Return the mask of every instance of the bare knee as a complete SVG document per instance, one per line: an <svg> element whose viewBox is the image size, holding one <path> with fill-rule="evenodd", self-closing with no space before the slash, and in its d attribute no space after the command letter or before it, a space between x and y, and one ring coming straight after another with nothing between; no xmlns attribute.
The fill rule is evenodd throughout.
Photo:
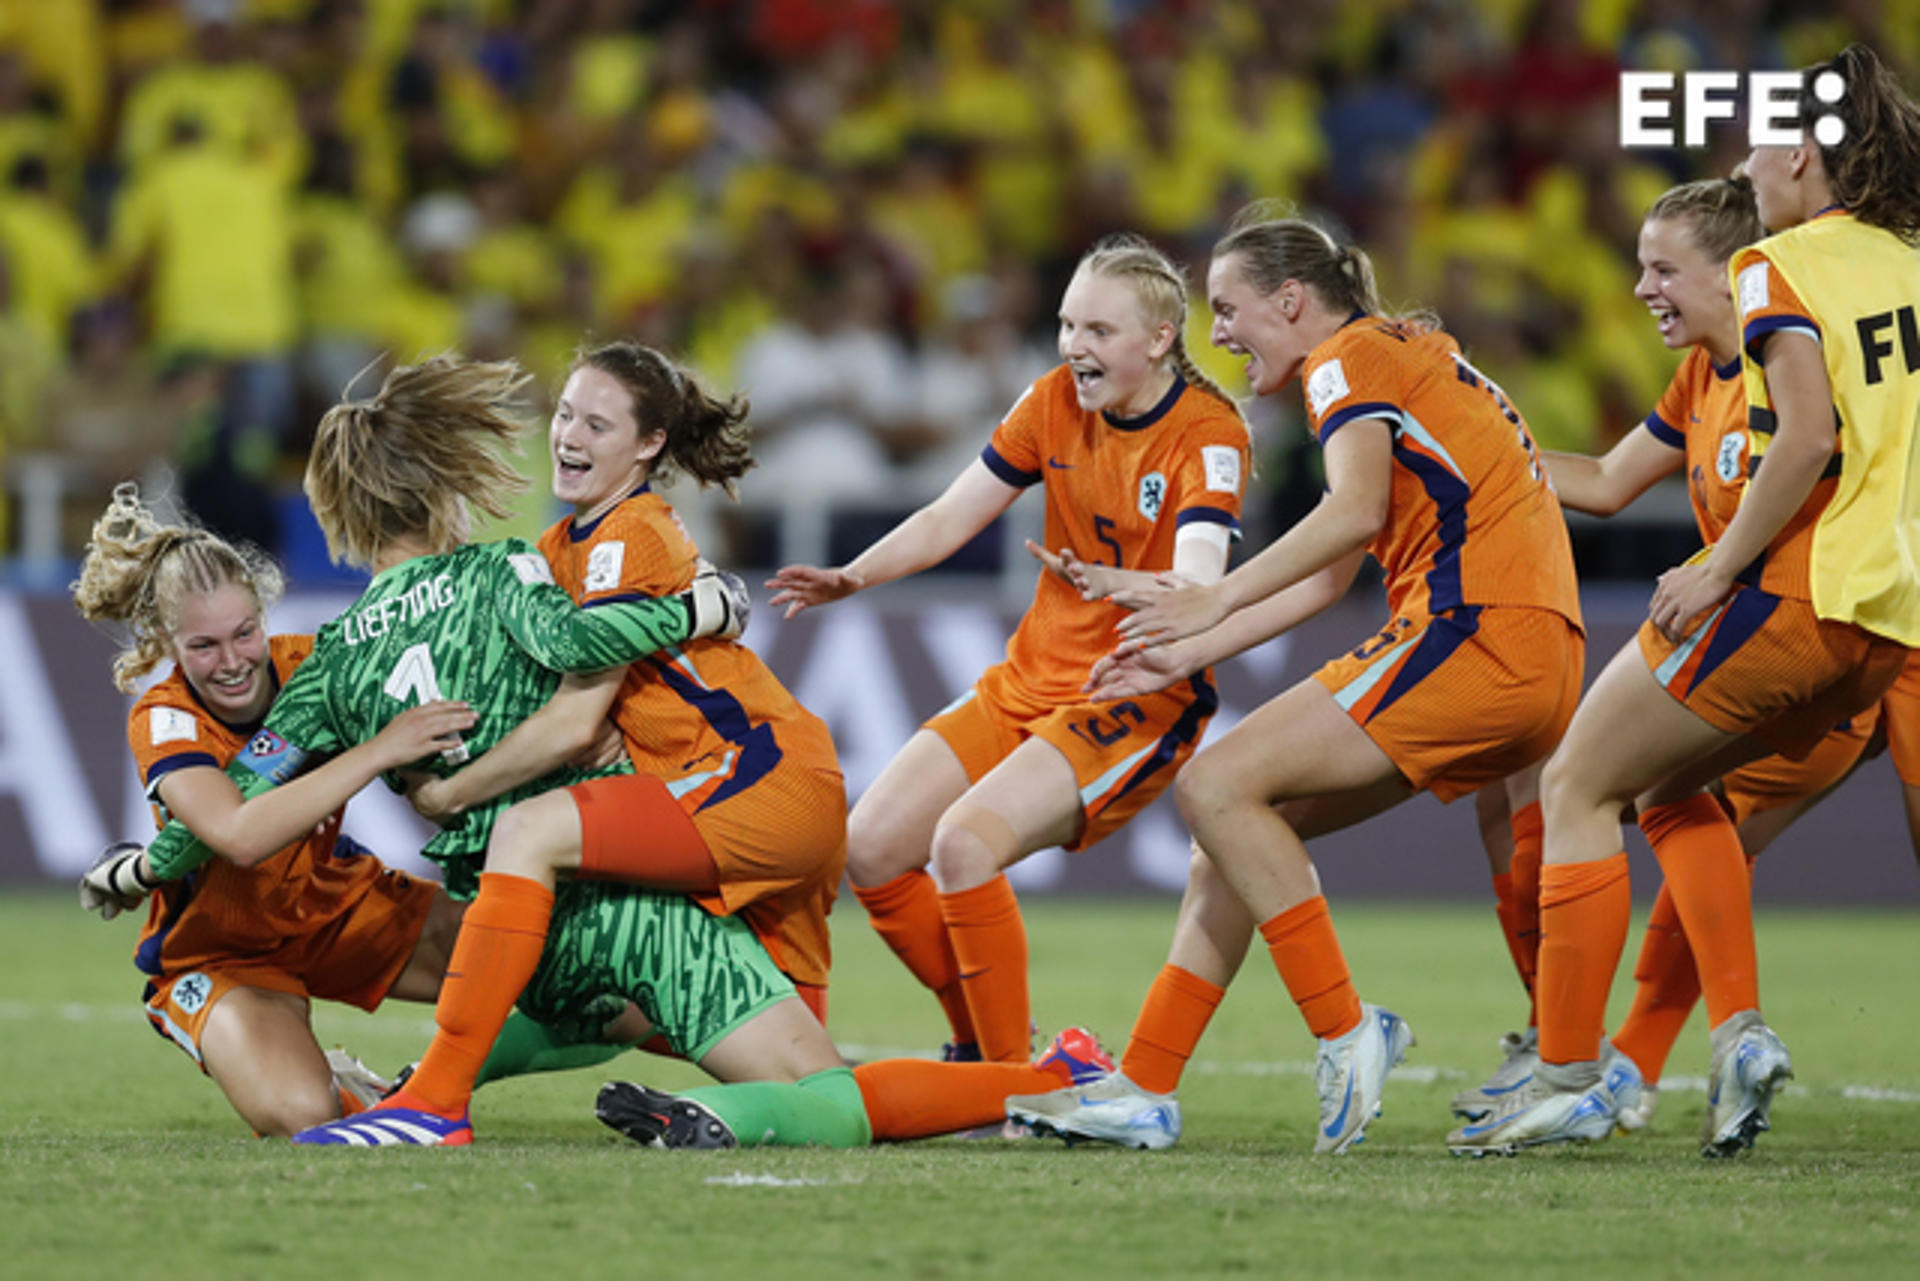
<svg viewBox="0 0 1920 1281"><path fill-rule="evenodd" d="M975 887L986 883L1000 872L1002 854L969 825L943 820L935 829L931 846L929 867L941 890L951 892Z"/></svg>
<svg viewBox="0 0 1920 1281"><path fill-rule="evenodd" d="M486 870L530 876L578 865L578 841L566 839L563 830L567 825L554 821L567 817L554 811L556 806L563 805L571 809L574 801L563 791L557 791L517 803L500 814L494 822L486 858ZM562 856L569 848L574 852L571 860ZM577 836L577 823L571 831Z"/></svg>
<svg viewBox="0 0 1920 1281"><path fill-rule="evenodd" d="M1187 764L1176 777L1173 788L1175 802L1183 818L1191 827L1209 815L1228 807L1241 798L1237 796L1225 769L1216 765L1211 753L1202 753Z"/></svg>
<svg viewBox="0 0 1920 1281"><path fill-rule="evenodd" d="M904 816L882 799L870 805L863 799L849 818L848 831L847 873L853 884L863 888L876 887L928 864L930 852L925 836L914 831L911 823L903 821Z"/></svg>

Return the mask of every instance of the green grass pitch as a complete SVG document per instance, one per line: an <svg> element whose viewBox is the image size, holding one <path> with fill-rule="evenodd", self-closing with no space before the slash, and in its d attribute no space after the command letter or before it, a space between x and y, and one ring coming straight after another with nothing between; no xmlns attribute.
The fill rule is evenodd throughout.
<svg viewBox="0 0 1920 1281"><path fill-rule="evenodd" d="M1333 905L1361 993L1406 1015L1420 1038L1363 1144L1343 1159L1312 1158L1311 1044L1266 958L1257 951L1217 1017L1181 1090L1187 1134L1173 1151L1149 1154L1036 1141L936 1141L853 1152L787 1151L675 1154L638 1150L595 1124L590 1105L599 1080L615 1074L673 1088L700 1080L693 1068L633 1054L597 1071L502 1082L476 1099L477 1145L464 1151L308 1151L250 1138L214 1088L137 1016L131 924L83 917L69 892L0 894L0 1277L355 1278L909 1277L1362 1276L1920 1276L1920 950L1913 911L1763 911L1759 939L1767 1014L1794 1051L1799 1077L1775 1105L1775 1129L1741 1160L1712 1164L1697 1157L1706 1039L1699 1015L1685 1032L1652 1130L1597 1145L1479 1161L1452 1160L1443 1147L1449 1096L1496 1065L1496 1039L1522 1012L1490 907ZM1029 906L1035 1016L1045 1030L1084 1022L1118 1049L1166 946L1175 904L1164 902L1035 902ZM852 1054L926 1053L943 1038L938 1012L845 904L839 913L832 1030ZM389 1072L425 1047L430 1010L396 1003L373 1017L331 1006L316 1011L317 1032Z"/></svg>

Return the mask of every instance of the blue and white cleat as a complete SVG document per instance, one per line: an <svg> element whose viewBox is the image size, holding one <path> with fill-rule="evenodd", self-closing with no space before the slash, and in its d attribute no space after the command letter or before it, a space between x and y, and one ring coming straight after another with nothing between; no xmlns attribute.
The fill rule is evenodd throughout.
<svg viewBox="0 0 1920 1281"><path fill-rule="evenodd" d="M1467 1120L1478 1120L1493 1112L1502 1099L1531 1080L1539 1061L1537 1027L1529 1027L1523 1032L1508 1032L1501 1038L1503 1062L1483 1084L1465 1089L1455 1094L1450 1104L1453 1114Z"/></svg>
<svg viewBox="0 0 1920 1281"><path fill-rule="evenodd" d="M1622 1109L1639 1104L1642 1086L1639 1068L1626 1056L1614 1051L1600 1061L1600 1080L1585 1088L1562 1088L1550 1082L1543 1072L1536 1072L1530 1082L1510 1093L1490 1115L1455 1129L1448 1137L1448 1148L1455 1155L1513 1155L1524 1148L1562 1142L1590 1142L1606 1139L1617 1125Z"/></svg>
<svg viewBox="0 0 1920 1281"><path fill-rule="evenodd" d="M1181 1113L1176 1095L1148 1093L1119 1071L1086 1083L1038 1095L1010 1096L1006 1102L1007 1116L1038 1135L1062 1137L1070 1144L1080 1140L1096 1140L1144 1150L1159 1150L1173 1147L1181 1134Z"/></svg>
<svg viewBox="0 0 1920 1281"><path fill-rule="evenodd" d="M1314 1153L1338 1155L1363 1139L1365 1127L1380 1111L1385 1082L1393 1067L1399 1064L1416 1039L1405 1019L1381 1007L1363 1002L1360 1024L1342 1036L1319 1041L1314 1074L1320 1109Z"/></svg>
<svg viewBox="0 0 1920 1281"><path fill-rule="evenodd" d="M474 1132L465 1114L454 1120L420 1109L384 1105L370 1108L353 1116L302 1130L290 1137L294 1144L363 1147L398 1146L465 1146L471 1144Z"/></svg>
<svg viewBox="0 0 1920 1281"><path fill-rule="evenodd" d="M1789 1052L1778 1036L1755 1013L1747 1012L1728 1020L1729 1025L1739 1018L1738 1035L1729 1049L1714 1055L1709 1078L1709 1115L1701 1152L1707 1159L1730 1157L1751 1147L1759 1133L1770 1129L1769 1112L1775 1092L1794 1074Z"/></svg>

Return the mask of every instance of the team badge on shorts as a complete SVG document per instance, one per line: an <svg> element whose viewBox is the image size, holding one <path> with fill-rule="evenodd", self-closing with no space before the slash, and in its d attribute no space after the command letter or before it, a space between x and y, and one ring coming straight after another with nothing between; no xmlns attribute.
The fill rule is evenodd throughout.
<svg viewBox="0 0 1920 1281"><path fill-rule="evenodd" d="M213 986L211 978L204 973L196 972L182 977L171 986L170 998L174 1004L189 1016L197 1014L207 1001Z"/></svg>
<svg viewBox="0 0 1920 1281"><path fill-rule="evenodd" d="M1143 517L1149 520L1157 520L1163 505L1167 483L1163 473L1156 471L1142 477L1139 484L1138 497L1138 510Z"/></svg>

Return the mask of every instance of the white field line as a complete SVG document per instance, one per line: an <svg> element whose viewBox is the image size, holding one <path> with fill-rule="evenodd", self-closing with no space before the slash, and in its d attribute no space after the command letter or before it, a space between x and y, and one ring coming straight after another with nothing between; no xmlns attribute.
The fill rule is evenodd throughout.
<svg viewBox="0 0 1920 1281"><path fill-rule="evenodd" d="M0 1000L0 1021L32 1021L49 1019L67 1022L100 1021L134 1023L144 1018L136 1001L106 1005L68 1002L43 1003ZM1201 1076L1274 1077L1290 1076L1311 1078L1314 1065L1309 1061L1221 1061L1197 1058L1190 1062L1188 1071ZM1825 1088L1849 1101L1920 1105L1920 1091L1854 1083ZM1480 1073L1457 1067L1412 1063L1394 1069L1398 1079L1421 1084L1469 1080ZM859 1044L839 1042L840 1051L853 1061L903 1057L928 1057L924 1048ZM1668 1076L1659 1083L1662 1094L1706 1092L1707 1080L1703 1076ZM431 1019L422 1019L411 1029L430 1038L435 1028ZM389 1024L381 1032L397 1030Z"/></svg>

